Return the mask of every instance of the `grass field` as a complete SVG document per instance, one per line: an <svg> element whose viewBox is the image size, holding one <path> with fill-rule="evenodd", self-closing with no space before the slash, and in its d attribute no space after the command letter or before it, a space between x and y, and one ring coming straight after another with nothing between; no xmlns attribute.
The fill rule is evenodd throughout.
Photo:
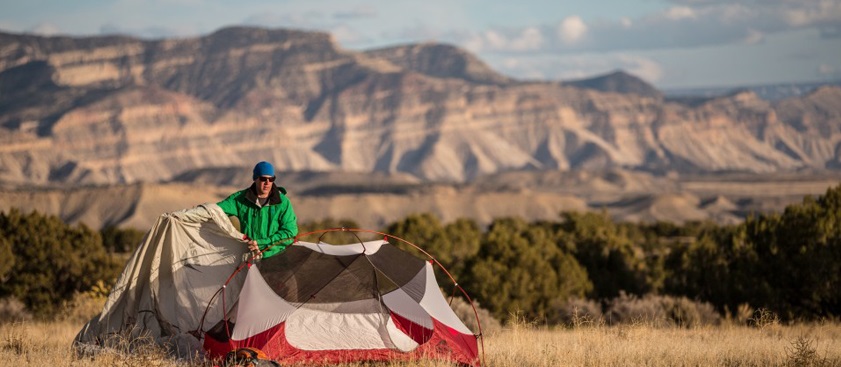
<svg viewBox="0 0 841 367"><path fill-rule="evenodd" d="M841 323L822 323L785 326L773 323L757 327L737 326L723 326L688 329L682 328L655 328L644 324L615 326L583 326L565 329L549 329L521 323L505 328L485 338L485 365L499 367L554 366L841 366ZM209 363L180 363L169 358L160 350L152 348L130 355L103 353L94 358L75 359L70 343L81 325L77 322L56 321L52 322L29 322L0 325L0 366L210 366ZM449 366L450 364L430 361L408 363L378 364L386 366Z"/></svg>

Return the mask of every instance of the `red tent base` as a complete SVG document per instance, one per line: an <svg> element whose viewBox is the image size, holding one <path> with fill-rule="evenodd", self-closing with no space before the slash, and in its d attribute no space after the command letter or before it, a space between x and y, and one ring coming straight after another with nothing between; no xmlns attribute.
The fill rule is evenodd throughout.
<svg viewBox="0 0 841 367"><path fill-rule="evenodd" d="M476 345L474 336L459 333L441 324L436 322L436 329L427 341L411 352L406 353L389 349L331 350L302 350L291 345L284 335L285 323L280 324L266 331L246 340L223 342L217 340L206 334L204 345L208 359L220 360L224 358L228 352L241 348L250 347L259 349L272 359L282 364L295 364L320 365L369 361L409 361L423 359L451 361L464 365L478 367L480 363L477 357L477 351L468 343L459 342L458 339L469 340L474 340L472 345Z"/></svg>

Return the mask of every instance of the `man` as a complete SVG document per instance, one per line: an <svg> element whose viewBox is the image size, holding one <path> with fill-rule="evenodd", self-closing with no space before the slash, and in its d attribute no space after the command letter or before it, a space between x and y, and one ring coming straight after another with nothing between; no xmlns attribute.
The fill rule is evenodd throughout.
<svg viewBox="0 0 841 367"><path fill-rule="evenodd" d="M248 246L251 251L264 250L263 257L267 258L283 251L287 246L293 242L293 238L298 234L297 219L289 199L286 197L287 189L275 185L276 178L273 166L269 162L261 161L254 166L252 178L254 183L249 187L234 193L217 204L228 216L235 216L239 219L241 232L249 238Z"/></svg>

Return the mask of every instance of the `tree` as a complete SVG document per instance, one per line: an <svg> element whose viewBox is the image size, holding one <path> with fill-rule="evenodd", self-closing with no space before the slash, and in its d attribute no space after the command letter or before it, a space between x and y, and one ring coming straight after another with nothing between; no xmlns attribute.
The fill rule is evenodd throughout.
<svg viewBox="0 0 841 367"><path fill-rule="evenodd" d="M103 247L108 251L114 253L132 253L142 241L145 235L142 231L131 228L121 229L115 226L107 226L100 230L100 235L102 239Z"/></svg>
<svg viewBox="0 0 841 367"><path fill-rule="evenodd" d="M755 282L757 301L787 319L802 318L835 317L841 316L841 230L841 185L827 190L825 194L817 198L807 197L800 204L788 205L782 214L751 218L745 222L747 240L755 249L758 262Z"/></svg>
<svg viewBox="0 0 841 367"><path fill-rule="evenodd" d="M5 237L0 237L0 284L5 283L16 262L16 258L12 250L11 242Z"/></svg>
<svg viewBox="0 0 841 367"><path fill-rule="evenodd" d="M385 232L392 235L403 239L416 245L440 261L444 266L449 268L452 262L452 243L448 241L443 226L438 218L429 213L424 213L420 214L412 214L400 221L392 223L386 228ZM397 246L420 257L426 257L415 249L401 243L396 243Z"/></svg>
<svg viewBox="0 0 841 367"><path fill-rule="evenodd" d="M583 297L592 287L586 272L571 255L560 249L553 233L542 226L530 226L520 219L496 219L483 238L479 252L469 267L468 287L487 308L497 317L503 319L516 312L521 312L527 317L546 320L552 307L572 297Z"/></svg>
<svg viewBox="0 0 841 367"><path fill-rule="evenodd" d="M340 228L358 228L359 226L355 221L346 219L344 220L336 220L332 218L326 218L326 219L299 224L299 236L312 232L320 230ZM318 234L322 241L333 244L353 243L357 241L357 239L348 233L336 232L331 233L326 233ZM314 237L312 241L316 240L316 235L311 235Z"/></svg>
<svg viewBox="0 0 841 367"><path fill-rule="evenodd" d="M0 237L10 243L15 256L15 261L5 280L0 286L0 296L14 296L24 302L28 308L38 315L44 316L49 314L64 301L69 300L76 292L88 290L99 281L113 283L121 266L106 253L98 233L83 225L72 227L65 224L56 216L44 216L35 211L25 215L13 208L9 213L0 213Z"/></svg>
<svg viewBox="0 0 841 367"><path fill-rule="evenodd" d="M697 234L696 238L689 242L674 244L667 260L667 273L665 288L668 293L685 296L694 299L701 299L711 303L721 311L737 312L739 305L747 303L755 304L757 298L756 289L761 280L756 279L756 269L758 264L754 250L745 240L744 225L716 227L709 226Z"/></svg>
<svg viewBox="0 0 841 367"><path fill-rule="evenodd" d="M610 219L606 213L586 213L564 212L562 216L562 221L559 226L566 247L573 249L575 257L581 265L585 267L588 275L594 286L591 296L596 299L611 298L618 296L621 291L641 295L651 290L647 282L647 275L643 250L635 247L626 234Z"/></svg>
<svg viewBox="0 0 841 367"><path fill-rule="evenodd" d="M447 268L457 279L461 279L465 277L466 267L469 261L473 259L477 254L480 248L481 239L482 233L475 221L468 219L459 219L444 226L444 236L446 241L450 243L450 252L447 258L448 263Z"/></svg>

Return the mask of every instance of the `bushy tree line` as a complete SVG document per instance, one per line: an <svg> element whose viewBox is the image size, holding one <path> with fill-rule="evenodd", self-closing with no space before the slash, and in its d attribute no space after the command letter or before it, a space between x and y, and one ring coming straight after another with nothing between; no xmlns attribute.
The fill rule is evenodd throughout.
<svg viewBox="0 0 841 367"><path fill-rule="evenodd" d="M807 197L799 204L788 206L783 212L750 217L742 224L737 226L709 228L698 234L696 241L675 247L669 261L672 275L666 285L666 291L708 300L723 310L733 312L742 304L766 308L789 320L798 319L838 318L841 314L841 186L836 186L817 198Z"/></svg>
<svg viewBox="0 0 841 367"><path fill-rule="evenodd" d="M786 320L808 320L841 317L841 185L830 189L819 198L806 197L802 203L788 206L784 212L749 217L742 224L724 226L709 222L678 224L663 222L650 224L636 223L616 223L604 212L562 213L558 221L528 223L516 218L496 219L484 231L467 219L444 225L430 214L413 215L388 226L385 231L419 244L435 256L484 307L503 319L516 312L552 323L563 317L556 312L568 301L583 297L606 305L618 296L644 296L659 295L681 297L712 304L723 314L736 314L746 308L771 310Z"/></svg>
<svg viewBox="0 0 841 367"><path fill-rule="evenodd" d="M709 222L679 224L669 223L615 223L606 212L561 212L557 221L527 222L518 218L499 218L484 229L468 218L444 224L433 214L413 214L380 230L417 244L443 264L451 274L480 304L502 320L515 313L551 323L562 322L571 302L592 301L608 310L617 297L665 296L711 303L721 313L737 314L748 308L769 310L788 320L841 317L841 185L816 198L809 197L779 213L751 216L741 224L724 226ZM23 301L34 313L45 315L79 291L86 291L100 280L112 285L125 261L124 253L133 251L145 232L107 227L97 233L83 225L69 226L56 217L34 213L24 214L14 209L0 215L0 298L12 296ZM328 220L301 223L301 233L327 228L359 228L352 220ZM334 243L349 243L348 233L330 233L322 239ZM406 249L419 254L414 248L397 243Z"/></svg>

